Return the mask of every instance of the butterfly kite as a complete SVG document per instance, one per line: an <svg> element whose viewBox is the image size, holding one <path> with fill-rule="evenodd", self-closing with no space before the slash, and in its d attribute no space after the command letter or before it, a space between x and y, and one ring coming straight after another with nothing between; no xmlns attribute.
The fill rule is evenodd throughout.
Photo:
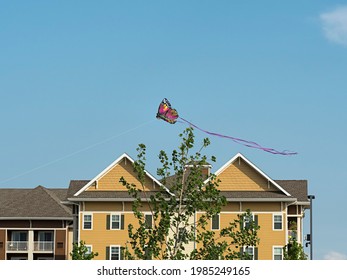
<svg viewBox="0 0 347 280"><path fill-rule="evenodd" d="M171 124L175 124L177 121L186 123L195 128L207 134L223 138L229 139L239 144L243 145L247 147L258 149L274 154L285 155L294 155L298 152L284 151L279 151L272 148L267 148L260 145L252 141L245 140L238 138L208 131L200 128L187 120L179 116L176 110L172 108L170 103L165 97L160 104L158 110L156 117L165 121Z"/></svg>

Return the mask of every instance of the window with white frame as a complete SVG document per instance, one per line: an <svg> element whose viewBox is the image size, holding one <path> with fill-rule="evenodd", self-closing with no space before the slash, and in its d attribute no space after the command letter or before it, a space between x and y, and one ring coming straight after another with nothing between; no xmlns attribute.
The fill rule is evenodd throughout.
<svg viewBox="0 0 347 280"><path fill-rule="evenodd" d="M246 230L247 229L251 227L251 224L254 220L254 216L252 213L251 217L246 216L245 218L244 216L243 225Z"/></svg>
<svg viewBox="0 0 347 280"><path fill-rule="evenodd" d="M215 214L217 215L213 215L212 218L212 230L219 230L220 228L220 214Z"/></svg>
<svg viewBox="0 0 347 280"><path fill-rule="evenodd" d="M117 230L121 229L121 215L119 214L112 214L111 217L111 221L110 226L111 224L111 229L115 229Z"/></svg>
<svg viewBox="0 0 347 280"><path fill-rule="evenodd" d="M83 217L83 229L88 229L86 230L92 229L92 215L90 214L84 214Z"/></svg>
<svg viewBox="0 0 347 280"><path fill-rule="evenodd" d="M110 249L110 260L120 260L121 258L121 253L120 246L111 246Z"/></svg>
<svg viewBox="0 0 347 280"><path fill-rule="evenodd" d="M85 246L87 250L85 254L87 256L91 254L92 250L92 245L85 245Z"/></svg>
<svg viewBox="0 0 347 280"><path fill-rule="evenodd" d="M282 218L282 214L277 214L273 215L273 229L276 230L282 230L283 228Z"/></svg>
<svg viewBox="0 0 347 280"><path fill-rule="evenodd" d="M274 247L273 250L273 260L282 260L283 258L283 248L281 247Z"/></svg>
<svg viewBox="0 0 347 280"><path fill-rule="evenodd" d="M243 248L243 252L248 255L249 255L251 260L254 260L254 247L248 246Z"/></svg>

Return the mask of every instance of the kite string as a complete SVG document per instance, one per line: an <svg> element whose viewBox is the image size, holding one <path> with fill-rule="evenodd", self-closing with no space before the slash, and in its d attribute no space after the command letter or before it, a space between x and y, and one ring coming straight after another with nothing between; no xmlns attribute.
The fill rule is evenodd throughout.
<svg viewBox="0 0 347 280"><path fill-rule="evenodd" d="M181 117L179 117L180 121L178 121L182 123L184 122L197 129L203 132L213 136L230 139L231 140L239 144L243 145L247 147L259 149L273 154L288 155L293 155L297 154L296 152L286 151L278 151L274 149L270 148L263 147L257 143L252 141L248 141L243 139L238 138L217 133L211 132L203 129L199 127L187 120Z"/></svg>
<svg viewBox="0 0 347 280"><path fill-rule="evenodd" d="M0 184L11 181L38 170L56 163L71 157L100 145L108 142L114 139L126 134L139 128L149 124L150 123L154 122L154 120L150 120L130 129L127 130L98 142L90 145L84 148L78 150L66 155L56 159L44 164L38 166L26 171L16 175L0 181Z"/></svg>

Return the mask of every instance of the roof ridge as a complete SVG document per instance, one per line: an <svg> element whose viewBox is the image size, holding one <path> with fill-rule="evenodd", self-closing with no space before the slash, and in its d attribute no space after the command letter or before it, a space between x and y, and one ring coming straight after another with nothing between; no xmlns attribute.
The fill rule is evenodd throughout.
<svg viewBox="0 0 347 280"><path fill-rule="evenodd" d="M43 186L40 185L23 193L16 193L14 196L10 197L8 201L2 204L0 208L1 216L8 217L57 217L66 218L71 217L71 212L68 207L62 205L58 199L60 198Z"/></svg>
<svg viewBox="0 0 347 280"><path fill-rule="evenodd" d="M67 207L61 203L61 200L56 196L57 195L53 193L53 191L47 188L43 187L43 190L56 202L59 206L60 207L68 214L70 214L70 212L69 212Z"/></svg>

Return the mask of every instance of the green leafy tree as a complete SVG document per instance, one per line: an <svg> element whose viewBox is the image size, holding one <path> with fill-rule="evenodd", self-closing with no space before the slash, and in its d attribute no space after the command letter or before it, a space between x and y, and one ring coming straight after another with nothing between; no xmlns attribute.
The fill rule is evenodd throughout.
<svg viewBox="0 0 347 280"><path fill-rule="evenodd" d="M85 242L81 240L78 244L77 242L73 244L73 249L70 255L72 258L72 260L91 260L95 257L99 255L98 254L97 252L88 252L88 248L85 246Z"/></svg>
<svg viewBox="0 0 347 280"><path fill-rule="evenodd" d="M250 246L255 247L259 244L260 240L257 234L260 228L254 219L250 209L245 212L232 222L230 222L228 227L222 229L217 237L215 231L208 231L205 229L202 231L198 229L197 242L202 244L199 249L194 250L191 255L191 259L206 259L210 260L219 259L228 259L226 260L240 259L245 260L254 258L244 249Z"/></svg>
<svg viewBox="0 0 347 280"><path fill-rule="evenodd" d="M195 137L192 128L188 128L180 134L181 142L178 150L173 150L170 159L166 151L160 151L159 158L162 167L157 169L157 174L161 179L162 185L159 191L153 192L147 192L144 187L145 177L146 147L143 143L139 145L137 159L134 163L134 169L142 186L127 182L123 176L120 181L128 190L129 194L134 198L132 209L134 214L138 221L138 225L128 225L129 240L125 247L125 259L221 259L226 255L229 259L242 258L239 248L235 254L231 247L238 244L242 246L253 246L258 240L256 236L256 226L251 230L242 229L236 225L241 223L243 217L231 224L228 228L221 230L219 238L224 241L217 241L214 232L207 230L206 226L213 216L219 214L223 206L227 203L225 198L218 189L219 181L214 174L209 174L209 180L202 170L207 164L207 156L200 154L210 143L209 139L205 138L198 152L191 152L195 144ZM200 243L204 249L189 251L185 249L190 242ZM149 222L144 215L144 211L150 211L153 221ZM215 162L215 157L210 157L211 162ZM247 234L253 235L251 239ZM202 214L196 215L197 212Z"/></svg>
<svg viewBox="0 0 347 280"><path fill-rule="evenodd" d="M284 253L284 260L306 260L308 259L306 254L304 252L303 246L299 243L297 242L295 238L292 238L286 246L285 245L283 249Z"/></svg>

